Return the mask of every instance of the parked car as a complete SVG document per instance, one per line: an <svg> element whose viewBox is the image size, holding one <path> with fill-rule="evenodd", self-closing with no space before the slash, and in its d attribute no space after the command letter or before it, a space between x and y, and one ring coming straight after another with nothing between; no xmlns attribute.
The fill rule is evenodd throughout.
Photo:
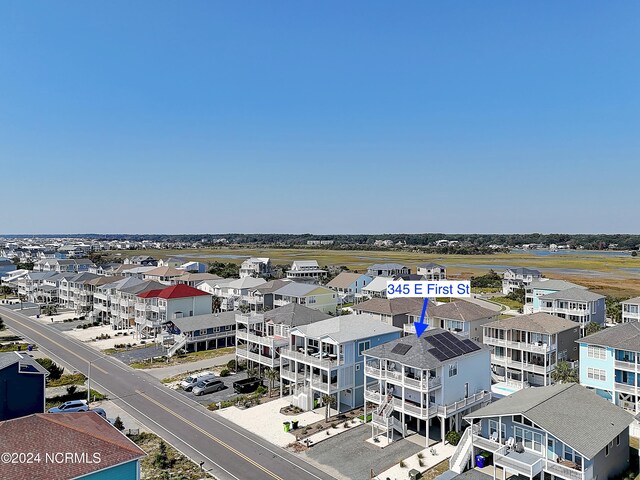
<svg viewBox="0 0 640 480"><path fill-rule="evenodd" d="M195 374L191 375L183 380L180 385L185 391L189 391L200 382L205 380L214 378L216 376L212 372L208 371L204 371L206 372L202 372Z"/></svg>
<svg viewBox="0 0 640 480"><path fill-rule="evenodd" d="M197 396L214 392L216 392L225 388L226 388L224 384L221 380L212 378L214 379L207 379L200 382L192 389L193 393Z"/></svg>
<svg viewBox="0 0 640 480"><path fill-rule="evenodd" d="M101 416L106 419L107 419L107 415L105 410L101 408L97 407L98 408L93 408L89 411L91 411Z"/></svg>
<svg viewBox="0 0 640 480"><path fill-rule="evenodd" d="M87 403L83 400L76 400L70 401L65 402L57 407L54 407L48 410L48 413L74 412L85 412L89 410Z"/></svg>
<svg viewBox="0 0 640 480"><path fill-rule="evenodd" d="M263 385L261 379L257 378L248 378L246 379L237 381L233 383L233 387L236 392L241 394L254 392L259 386Z"/></svg>

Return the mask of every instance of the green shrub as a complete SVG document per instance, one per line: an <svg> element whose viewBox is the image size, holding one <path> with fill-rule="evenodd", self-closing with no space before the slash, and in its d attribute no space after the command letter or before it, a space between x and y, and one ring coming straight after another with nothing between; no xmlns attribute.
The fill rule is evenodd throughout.
<svg viewBox="0 0 640 480"><path fill-rule="evenodd" d="M226 366L228 370L232 370L235 371L236 369L236 361L237 360L233 359L229 361Z"/></svg>
<svg viewBox="0 0 640 480"><path fill-rule="evenodd" d="M43 367L49 372L48 380L55 380L59 379L62 375L64 371L64 367L59 366L49 358L40 358L35 360Z"/></svg>
<svg viewBox="0 0 640 480"><path fill-rule="evenodd" d="M220 372L220 376L222 377L226 377L230 375L230 371L229 370L225 368Z"/></svg>
<svg viewBox="0 0 640 480"><path fill-rule="evenodd" d="M445 440L450 444L454 446L457 446L461 438L461 436L458 432L454 431L450 431L445 435Z"/></svg>

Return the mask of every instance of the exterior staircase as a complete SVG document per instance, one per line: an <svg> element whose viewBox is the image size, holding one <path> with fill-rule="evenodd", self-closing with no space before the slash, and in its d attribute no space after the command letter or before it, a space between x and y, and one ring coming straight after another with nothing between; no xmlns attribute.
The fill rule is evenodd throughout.
<svg viewBox="0 0 640 480"><path fill-rule="evenodd" d="M174 335L174 340L176 340L172 346L167 350L167 353L168 357L172 357L174 355L182 348L184 348L187 342L187 337L183 335Z"/></svg>
<svg viewBox="0 0 640 480"><path fill-rule="evenodd" d="M449 469L459 474L464 472L466 469L472 453L472 442L471 427L468 427L464 432L454 452L449 460Z"/></svg>

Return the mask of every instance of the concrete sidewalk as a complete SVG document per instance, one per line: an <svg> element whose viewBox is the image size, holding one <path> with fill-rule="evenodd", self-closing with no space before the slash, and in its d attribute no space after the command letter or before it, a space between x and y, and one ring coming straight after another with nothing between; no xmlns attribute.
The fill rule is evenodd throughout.
<svg viewBox="0 0 640 480"><path fill-rule="evenodd" d="M235 359L235 354L231 353L232 354L223 355L218 357L165 367L146 369L139 369L158 379L162 380L162 379L199 370L225 365L231 360Z"/></svg>

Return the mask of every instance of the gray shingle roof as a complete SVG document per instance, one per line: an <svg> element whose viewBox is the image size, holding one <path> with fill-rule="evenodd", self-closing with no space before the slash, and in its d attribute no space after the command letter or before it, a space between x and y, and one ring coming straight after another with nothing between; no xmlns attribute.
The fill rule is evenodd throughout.
<svg viewBox="0 0 640 480"><path fill-rule="evenodd" d="M329 282L328 282L326 286L332 288L347 288L353 283L360 279L360 277L367 275L357 273L347 272L342 272Z"/></svg>
<svg viewBox="0 0 640 480"><path fill-rule="evenodd" d="M640 297L635 297L623 301L620 303L627 304L640 304Z"/></svg>
<svg viewBox="0 0 640 480"><path fill-rule="evenodd" d="M339 344L345 342L358 340L391 333L398 333L398 337L402 329L394 327L378 320L374 316L367 314L351 314L334 317L307 325L293 328L310 338L320 338L329 337Z"/></svg>
<svg viewBox="0 0 640 480"><path fill-rule="evenodd" d="M275 294L279 295L297 297L301 297L307 295L311 292L317 289L322 289L327 291L324 293L333 293L333 291L324 287L318 285L301 283L295 282L290 282L274 292Z"/></svg>
<svg viewBox="0 0 640 480"><path fill-rule="evenodd" d="M368 270L390 270L408 268L410 267L397 263L385 263L383 264L375 264L368 267Z"/></svg>
<svg viewBox="0 0 640 480"><path fill-rule="evenodd" d="M292 283L291 280L285 280L277 279L275 280L271 280L265 283L254 288L254 290L258 291L264 295L265 294L272 293L278 290L282 287L290 283Z"/></svg>
<svg viewBox="0 0 640 480"><path fill-rule="evenodd" d="M296 303L292 303L284 306L273 309L264 313L264 317L266 321L270 321L276 324L283 324L291 326L291 327L305 325L330 318L331 316L318 310L312 309Z"/></svg>
<svg viewBox="0 0 640 480"><path fill-rule="evenodd" d="M228 311L214 314L208 314L172 319L171 322L183 332L186 332L236 324L235 315L240 312L232 311Z"/></svg>
<svg viewBox="0 0 640 480"><path fill-rule="evenodd" d="M479 352L488 350L481 343L470 340L480 349L475 351L455 357L443 361L439 360L428 351L434 347L425 340L433 335L443 333L448 331L438 328L434 328L425 331L420 338L415 335L411 335L379 345L365 351L365 355L394 361L404 365L420 369L432 369L444 364L449 363L459 357L475 355ZM393 348L399 344L410 346L405 354L393 353ZM462 343L464 339L458 336L451 334L452 341ZM488 376L489 363L489 359L487 358L486 366Z"/></svg>
<svg viewBox="0 0 640 480"><path fill-rule="evenodd" d="M547 290L556 290L556 291L569 289L572 288L580 288L585 289L588 287L581 286L564 280L548 279L542 280L533 280L527 288L533 288Z"/></svg>
<svg viewBox="0 0 640 480"><path fill-rule="evenodd" d="M619 434L623 432L633 420L633 416L621 408L604 399L581 385L571 383L569 384L557 384L552 386L527 388L514 393L474 412L464 418L477 418L521 414L590 460ZM577 408L567 408L574 405Z"/></svg>
<svg viewBox="0 0 640 480"><path fill-rule="evenodd" d="M526 315L521 315L509 318L500 319L483 325L485 327L489 327L501 329L513 329L537 333L553 334L573 329L577 329L580 326L576 322L546 313L539 312Z"/></svg>
<svg viewBox="0 0 640 480"><path fill-rule="evenodd" d="M590 291L585 289L579 288L572 288L560 291L541 296L540 299L545 300L550 300L554 299L580 301L595 301L604 298L604 296Z"/></svg>
<svg viewBox="0 0 640 480"><path fill-rule="evenodd" d="M31 370L31 371L35 370L48 376L48 371L43 367L34 359L28 355L15 352L7 352L5 353L0 353L0 370L4 369L13 365L19 362L25 365L29 365Z"/></svg>
<svg viewBox="0 0 640 480"><path fill-rule="evenodd" d="M539 276L541 275L540 271L539 271L535 269L531 269L524 267L519 267L515 268L509 268L505 270L508 271L515 273L517 275L530 275Z"/></svg>
<svg viewBox="0 0 640 480"><path fill-rule="evenodd" d="M493 317L497 315L497 312L483 307L473 303L462 300L458 300L446 303L435 306L429 310L429 317L436 318L461 321L466 322Z"/></svg>
<svg viewBox="0 0 640 480"><path fill-rule="evenodd" d="M600 331L582 338L577 342L587 344L596 345L626 350L636 352L640 351L640 322L629 322L617 325L613 327L606 328Z"/></svg>
<svg viewBox="0 0 640 480"><path fill-rule="evenodd" d="M419 268L429 269L438 268L446 268L442 265L437 264L430 262L429 263L425 263L419 264L416 266Z"/></svg>
<svg viewBox="0 0 640 480"><path fill-rule="evenodd" d="M369 313L391 315L414 314L420 314L425 300L421 298L401 297L396 298L374 298L354 305L353 310ZM429 304L428 308L430 313L435 307Z"/></svg>

